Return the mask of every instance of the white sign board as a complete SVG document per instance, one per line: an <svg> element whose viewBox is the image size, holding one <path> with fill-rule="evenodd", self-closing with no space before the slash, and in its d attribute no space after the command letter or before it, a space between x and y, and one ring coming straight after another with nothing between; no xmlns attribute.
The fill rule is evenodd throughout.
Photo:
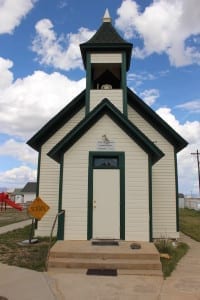
<svg viewBox="0 0 200 300"><path fill-rule="evenodd" d="M115 149L115 142L111 141L105 141L107 142L103 141L98 141L97 144L96 149L99 151L114 151Z"/></svg>

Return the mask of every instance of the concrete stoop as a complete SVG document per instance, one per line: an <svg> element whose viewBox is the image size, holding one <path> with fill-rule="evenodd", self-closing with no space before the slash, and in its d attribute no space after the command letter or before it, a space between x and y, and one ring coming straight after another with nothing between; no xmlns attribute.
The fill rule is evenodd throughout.
<svg viewBox="0 0 200 300"><path fill-rule="evenodd" d="M132 250L130 246L132 242L120 241L118 246L102 246L92 245L91 241L58 241L51 249L48 264L48 272L78 272L85 273L88 269L107 270L112 269L117 270L118 274L131 275L162 276L162 268L159 254L153 243L140 242L141 248Z"/></svg>

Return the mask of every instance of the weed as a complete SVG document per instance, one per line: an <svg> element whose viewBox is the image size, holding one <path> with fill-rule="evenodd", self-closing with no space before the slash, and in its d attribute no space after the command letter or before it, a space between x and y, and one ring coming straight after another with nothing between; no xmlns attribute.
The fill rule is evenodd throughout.
<svg viewBox="0 0 200 300"><path fill-rule="evenodd" d="M170 259L161 258L162 267L163 273L165 278L169 276L170 276L171 272L175 269L178 262L186 253L188 251L189 247L187 244L180 242L175 245L177 246L173 246L173 241L169 239L165 238L163 238L155 241L155 245L159 252L161 253L165 253L169 254Z"/></svg>

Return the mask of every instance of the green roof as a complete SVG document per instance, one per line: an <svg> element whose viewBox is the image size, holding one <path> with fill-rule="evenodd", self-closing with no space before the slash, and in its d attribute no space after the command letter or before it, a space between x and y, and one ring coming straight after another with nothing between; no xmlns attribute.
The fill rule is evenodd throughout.
<svg viewBox="0 0 200 300"><path fill-rule="evenodd" d="M135 126L107 99L104 99L81 121L56 145L49 151L48 155L59 163L62 159L63 155L75 142L95 124L102 116L106 114L111 117L112 120L143 149L147 153L149 154L151 158L153 163L154 163L164 156L163 152L152 142Z"/></svg>
<svg viewBox="0 0 200 300"><path fill-rule="evenodd" d="M129 69L130 65L132 50L132 44L125 41L119 34L115 29L110 22L103 22L99 29L98 30L90 40L89 40L85 43L80 44L80 47L83 61L85 68L86 66L86 53L91 51L96 52L114 52L125 51L127 59L127 67L126 65L127 70Z"/></svg>

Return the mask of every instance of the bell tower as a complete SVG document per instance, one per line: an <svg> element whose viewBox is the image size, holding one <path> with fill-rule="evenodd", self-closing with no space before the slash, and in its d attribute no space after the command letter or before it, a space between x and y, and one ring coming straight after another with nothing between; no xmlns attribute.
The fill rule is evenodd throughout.
<svg viewBox="0 0 200 300"><path fill-rule="evenodd" d="M123 114L127 116L127 94L126 73L130 66L132 48L132 44L125 41L118 33L112 25L112 22L108 10L106 9L101 26L90 40L80 45L81 52L84 65L86 72L86 114L87 114L104 99L106 98L114 104Z"/></svg>

